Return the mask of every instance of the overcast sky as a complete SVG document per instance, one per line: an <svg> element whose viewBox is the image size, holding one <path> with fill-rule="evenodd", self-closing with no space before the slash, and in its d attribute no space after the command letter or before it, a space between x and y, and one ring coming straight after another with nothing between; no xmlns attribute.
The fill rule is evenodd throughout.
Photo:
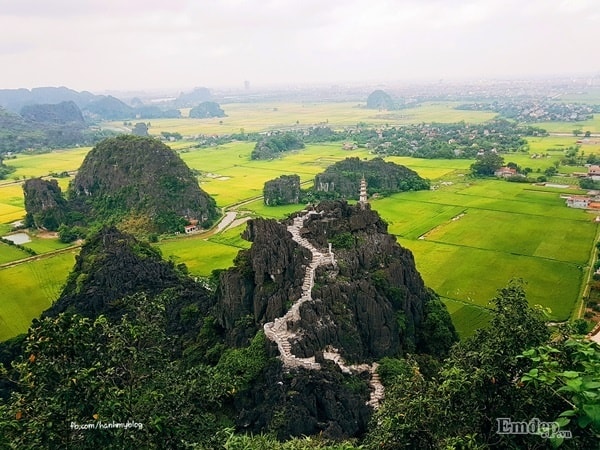
<svg viewBox="0 0 600 450"><path fill-rule="evenodd" d="M600 6L597 0L89 0L0 0L0 88L64 86L79 90L179 88L228 86L241 87L246 79L255 87L271 84L367 82L402 80L440 80L599 73L598 45L600 26Z"/></svg>

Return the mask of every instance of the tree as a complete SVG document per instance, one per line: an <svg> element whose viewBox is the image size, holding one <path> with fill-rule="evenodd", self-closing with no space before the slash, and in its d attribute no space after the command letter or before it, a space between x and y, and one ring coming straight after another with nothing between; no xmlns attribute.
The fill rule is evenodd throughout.
<svg viewBox="0 0 600 450"><path fill-rule="evenodd" d="M585 131L584 137L588 138L591 137L591 133L588 129L588 131Z"/></svg>
<svg viewBox="0 0 600 450"><path fill-rule="evenodd" d="M117 322L111 322L103 316L93 320L76 315L62 314L56 317L34 321L27 337L22 361L14 363L19 375L19 388L5 406L0 407L0 435L15 448L180 448L183 442L211 442L219 429L213 413L227 394L231 381L220 381L212 368L199 364L187 368L176 356L173 336L166 333L166 297L156 298L135 295L126 301L130 312ZM75 426L107 423L139 423L135 428L80 430Z"/></svg>
<svg viewBox="0 0 600 450"><path fill-rule="evenodd" d="M478 330L473 337L457 344L437 374L428 378L414 360L409 360L412 369L398 375L392 384L386 385L386 400L373 419L376 425L366 441L375 448L389 449L408 448L530 448L540 444L540 436L498 435L496 418L509 417L515 421L527 421L534 417L549 417L558 406L558 401L552 396L549 388L522 385L519 378L531 368L531 363L518 356L524 351L548 341L549 332L540 312L529 307L525 294L523 282L513 279L492 301L494 307L492 320L488 328Z"/></svg>
<svg viewBox="0 0 600 450"><path fill-rule="evenodd" d="M574 129L572 132L575 137L578 137L581 133L582 132L581 129Z"/></svg>
<svg viewBox="0 0 600 450"><path fill-rule="evenodd" d="M504 162L504 158L494 153L486 153L478 158L477 161L471 165L471 169L474 175L479 176L489 176L493 175L496 170L503 166Z"/></svg>
<svg viewBox="0 0 600 450"><path fill-rule="evenodd" d="M525 351L522 356L533 362L534 367L522 376L522 382L536 386L549 386L554 396L562 402L562 410L556 411L555 422L563 429L568 429L572 434L571 439L576 438L582 448L592 448L600 438L600 346L588 340L566 334L550 343ZM554 437L553 444L558 445L563 443L563 437Z"/></svg>

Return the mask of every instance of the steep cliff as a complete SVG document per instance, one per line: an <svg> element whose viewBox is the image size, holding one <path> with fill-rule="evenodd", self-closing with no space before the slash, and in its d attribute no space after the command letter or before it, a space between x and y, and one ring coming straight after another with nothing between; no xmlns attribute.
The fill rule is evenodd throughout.
<svg viewBox="0 0 600 450"><path fill-rule="evenodd" d="M221 273L215 312L230 345L245 345L250 337L262 328L272 342L271 353L280 357L282 364L256 385L253 396L240 398L239 424L248 430L275 429L281 437L322 432L332 437L353 436L364 431L370 412L366 403L375 404L372 382L367 383L374 372L369 364L385 356L396 356L409 352L426 352L442 356L457 338L448 313L435 294L425 286L416 268L411 252L397 244L394 237L387 233L387 225L368 204L352 206L342 201L323 202L309 211L300 212L282 223L261 219L250 221L245 237L254 243L251 248L240 253L233 268Z"/></svg>
<svg viewBox="0 0 600 450"><path fill-rule="evenodd" d="M68 213L68 205L56 180L44 180L40 178L34 178L25 181L23 187L25 208L27 213L25 221L27 226L32 226L40 229L57 230L60 224L64 222Z"/></svg>
<svg viewBox="0 0 600 450"><path fill-rule="evenodd" d="M266 181L264 185L263 192L264 203L270 206L274 206L288 204L295 204L299 203L300 195L300 177L295 174L291 175L283 175L275 179Z"/></svg>
<svg viewBox="0 0 600 450"><path fill-rule="evenodd" d="M172 263L163 260L158 250L128 234L124 233L113 227L105 227L87 240L82 249L59 297L49 309L44 312L42 316L55 316L63 312L70 312L94 318L102 314L112 319L118 319L127 309L128 296L141 293L153 297L164 295L166 309L169 320L168 329L183 334L197 329L198 324L194 322L203 318L212 304L211 295L205 288L177 270ZM195 318L191 322L183 312L186 308L196 310Z"/></svg>

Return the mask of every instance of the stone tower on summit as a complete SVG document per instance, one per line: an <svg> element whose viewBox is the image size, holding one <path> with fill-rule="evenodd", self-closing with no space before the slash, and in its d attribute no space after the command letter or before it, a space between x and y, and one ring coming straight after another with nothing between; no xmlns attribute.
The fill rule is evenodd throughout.
<svg viewBox="0 0 600 450"><path fill-rule="evenodd" d="M360 183L360 187L359 202L361 206L362 209L364 209L366 204L367 204L367 184L365 179L363 174L363 176Z"/></svg>

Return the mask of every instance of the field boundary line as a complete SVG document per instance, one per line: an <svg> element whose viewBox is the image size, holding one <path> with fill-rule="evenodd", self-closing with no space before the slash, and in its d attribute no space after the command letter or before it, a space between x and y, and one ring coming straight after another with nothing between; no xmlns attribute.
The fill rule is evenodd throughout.
<svg viewBox="0 0 600 450"><path fill-rule="evenodd" d="M0 270L9 268L30 262L49 258L59 254L64 253L80 248L82 244L78 244L61 249L55 250L41 254L35 255L25 258L0 264Z"/></svg>
<svg viewBox="0 0 600 450"><path fill-rule="evenodd" d="M406 240L413 241L417 241L426 242L456 247L469 249L473 249L488 252L498 253L506 255L511 255L520 257L540 259L543 260L561 263L576 267L581 268L584 263L580 263L569 261L560 260L547 257L530 255L517 253L513 252L509 252L486 248L478 247L435 240L429 239L409 239L400 235L394 234L394 236L399 237Z"/></svg>
<svg viewBox="0 0 600 450"><path fill-rule="evenodd" d="M597 245L600 238L600 226L597 225L595 237L592 246L589 259L587 265L587 276L583 276L581 285L577 299L577 303L569 320L572 321L583 317L586 303L585 299L589 294L590 284L593 274L594 261L598 250Z"/></svg>

